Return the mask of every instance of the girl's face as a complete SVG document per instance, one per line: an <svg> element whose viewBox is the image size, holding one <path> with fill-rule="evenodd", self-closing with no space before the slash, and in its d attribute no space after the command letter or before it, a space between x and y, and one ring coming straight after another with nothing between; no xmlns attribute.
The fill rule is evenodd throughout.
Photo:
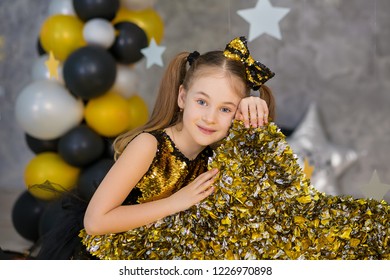
<svg viewBox="0 0 390 280"><path fill-rule="evenodd" d="M207 146L217 142L226 137L239 104L241 100L245 95L245 86L237 77L227 76L217 72L213 74L199 76L194 79L186 91L182 85L179 90L178 105L183 110L183 132L198 145L203 146Z"/></svg>

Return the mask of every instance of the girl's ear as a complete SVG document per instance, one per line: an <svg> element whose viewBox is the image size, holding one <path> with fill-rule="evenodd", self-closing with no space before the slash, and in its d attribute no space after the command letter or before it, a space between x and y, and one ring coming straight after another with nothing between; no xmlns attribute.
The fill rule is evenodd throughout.
<svg viewBox="0 0 390 280"><path fill-rule="evenodd" d="M178 98L178 106L180 109L184 109L185 105L186 94L187 94L186 90L185 90L183 85L180 85L179 89Z"/></svg>

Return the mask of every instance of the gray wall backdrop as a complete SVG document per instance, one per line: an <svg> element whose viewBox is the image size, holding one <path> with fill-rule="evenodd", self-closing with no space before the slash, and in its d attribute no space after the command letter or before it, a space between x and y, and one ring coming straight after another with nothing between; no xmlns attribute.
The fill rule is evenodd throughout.
<svg viewBox="0 0 390 280"><path fill-rule="evenodd" d="M360 187L368 183L375 169L383 183L390 184L390 116L389 112L390 96L390 0L271 0L272 5L291 9L280 23L282 41L266 34L248 43L253 56L274 70L278 75L268 83L274 91L277 103L278 122L281 126L293 128L297 125L311 102L317 103L329 140L336 145L356 150L359 154L359 159L338 178L340 193L358 195ZM24 190L23 175L26 164L34 155L28 148L24 138L24 132L15 121L15 102L20 91L31 82L31 68L37 57L36 42L42 22L47 18L50 0L0 0L0 34L4 42L0 49L0 161L0 188L7 188ZM163 57L165 66L177 52L185 50L202 52L214 49L222 49L229 40L236 36L249 34L249 24L235 11L255 7L256 0L227 1L217 0L157 0L155 8L164 20L165 35L161 44L167 47ZM159 81L164 69L158 66L146 69L144 59L136 64L136 70L140 77L139 92L152 108Z"/></svg>

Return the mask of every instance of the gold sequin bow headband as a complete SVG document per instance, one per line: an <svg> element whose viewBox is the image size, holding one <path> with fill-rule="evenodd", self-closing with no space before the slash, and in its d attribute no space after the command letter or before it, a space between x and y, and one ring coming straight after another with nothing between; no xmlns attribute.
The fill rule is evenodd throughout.
<svg viewBox="0 0 390 280"><path fill-rule="evenodd" d="M269 68L258 61L255 61L250 54L249 50L247 46L247 42L246 37L242 36L234 39L229 43L227 44L223 54L227 58L235 60L240 61L245 65L246 71L246 77L248 85L254 90L258 90L261 86L263 84L270 79L276 74L269 69Z"/></svg>

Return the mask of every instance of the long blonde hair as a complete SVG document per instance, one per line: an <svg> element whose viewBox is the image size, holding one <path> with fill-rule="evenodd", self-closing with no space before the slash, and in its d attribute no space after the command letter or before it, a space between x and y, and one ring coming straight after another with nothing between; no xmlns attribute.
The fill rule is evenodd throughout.
<svg viewBox="0 0 390 280"><path fill-rule="evenodd" d="M148 122L144 125L120 135L115 139L114 143L115 159L117 159L131 140L140 133L162 129L169 127L181 122L182 118L182 113L178 105L178 97L180 84L187 90L195 79L201 75L204 69L212 67L217 67L229 74L238 77L246 85L246 80L245 67L241 62L226 58L221 51L212 51L201 55L192 62L190 67L187 67L187 59L190 52L181 52L171 61L166 70L160 84L159 90L151 116ZM259 90L261 98L267 102L269 110L269 115L271 119L275 119L275 101L271 89L263 84ZM248 86L246 96L251 92Z"/></svg>

